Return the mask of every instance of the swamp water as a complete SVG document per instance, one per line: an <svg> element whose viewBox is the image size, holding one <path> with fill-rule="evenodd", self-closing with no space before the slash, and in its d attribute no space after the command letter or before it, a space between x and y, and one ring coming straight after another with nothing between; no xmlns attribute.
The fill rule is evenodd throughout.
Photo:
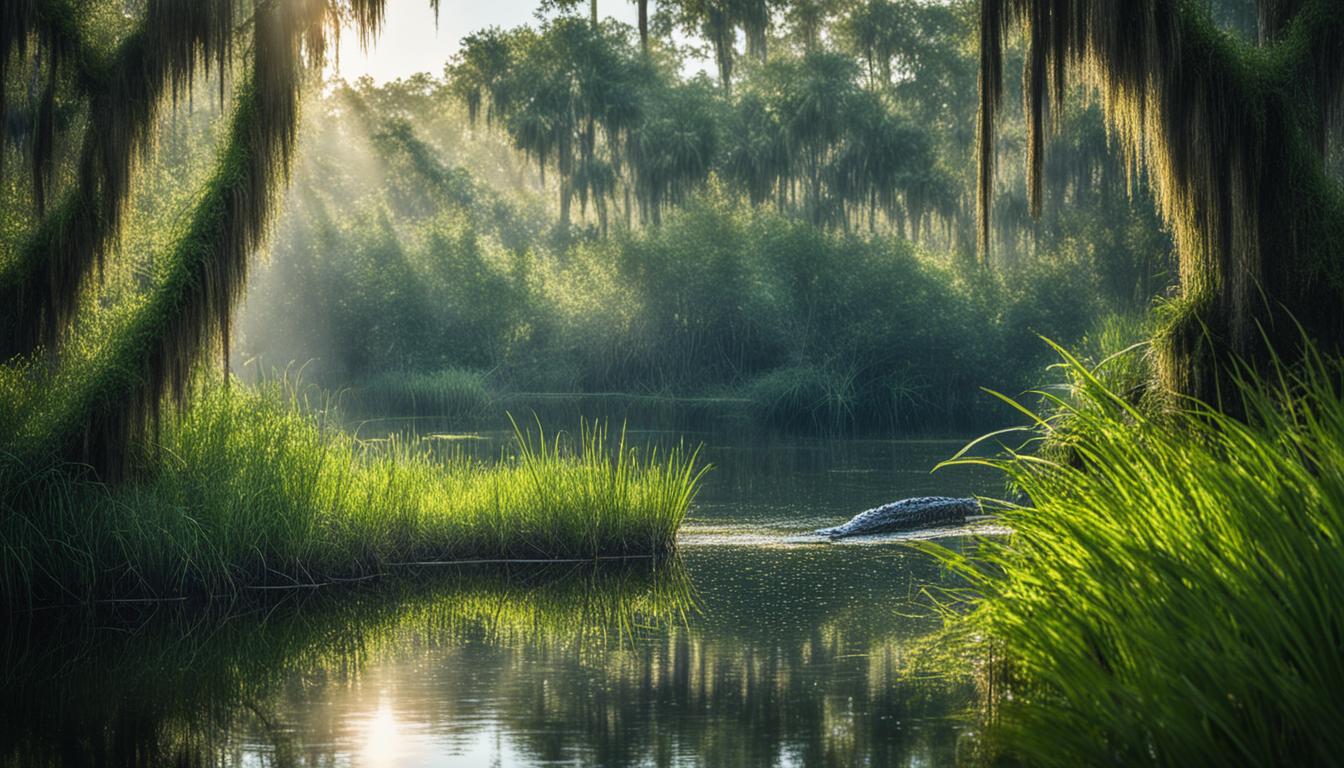
<svg viewBox="0 0 1344 768"><path fill-rule="evenodd" d="M774 440L711 431L687 435L714 467L683 531L677 559L656 566L646 561L609 566L457 567L348 588L284 594L225 607L125 606L99 616L12 618L0 642L0 765L477 766L508 765L945 765L967 748L966 719L976 694L969 680L932 675L917 660L919 647L938 626L926 591L954 584L929 558L898 543L896 536L828 545L799 535L894 498L926 494L995 494L995 477L970 468L928 471L959 448L960 441ZM439 437L483 455L498 454L506 434ZM630 432L632 443L664 440L667 434ZM944 542L962 547L964 531L943 530Z"/></svg>

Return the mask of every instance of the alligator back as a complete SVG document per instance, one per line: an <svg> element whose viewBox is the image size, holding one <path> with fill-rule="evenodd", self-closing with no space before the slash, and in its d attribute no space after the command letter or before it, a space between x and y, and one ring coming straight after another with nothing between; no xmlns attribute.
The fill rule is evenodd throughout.
<svg viewBox="0 0 1344 768"><path fill-rule="evenodd" d="M840 526L817 530L817 534L835 539L849 536L874 534L965 522L966 517L980 513L980 506L977 500L970 498L940 497L915 497L891 503L864 511Z"/></svg>

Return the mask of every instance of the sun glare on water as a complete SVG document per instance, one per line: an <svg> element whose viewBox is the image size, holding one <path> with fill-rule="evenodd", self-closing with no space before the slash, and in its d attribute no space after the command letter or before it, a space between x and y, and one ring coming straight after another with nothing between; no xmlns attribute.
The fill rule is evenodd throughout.
<svg viewBox="0 0 1344 768"><path fill-rule="evenodd" d="M362 751L363 765L374 768L397 766L402 750L401 738L398 725L389 702L383 699L368 721L366 727L364 747Z"/></svg>

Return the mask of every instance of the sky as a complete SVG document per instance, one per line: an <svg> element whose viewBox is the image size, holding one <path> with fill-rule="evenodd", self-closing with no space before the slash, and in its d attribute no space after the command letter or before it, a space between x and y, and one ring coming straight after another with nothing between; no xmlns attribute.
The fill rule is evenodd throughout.
<svg viewBox="0 0 1344 768"><path fill-rule="evenodd" d="M341 35L339 75L350 81L366 74L379 83L423 72L440 75L446 62L458 49L461 39L469 33L490 26L512 27L533 22L538 0L441 0L437 25L428 0L387 0L385 23L381 33L366 52L362 50L357 35L352 32ZM636 22L636 6L629 0L599 0L599 13L603 18L611 17L632 25Z"/></svg>

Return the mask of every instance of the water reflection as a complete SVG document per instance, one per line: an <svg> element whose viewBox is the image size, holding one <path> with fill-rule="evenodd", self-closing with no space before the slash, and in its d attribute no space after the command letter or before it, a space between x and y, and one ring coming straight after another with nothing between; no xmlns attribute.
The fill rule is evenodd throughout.
<svg viewBox="0 0 1344 768"><path fill-rule="evenodd" d="M909 650L934 626L931 618L902 614L923 586L943 579L930 564L897 549L869 552L820 547L781 557L768 549L688 549L681 562L651 568L532 570L501 580L497 574L452 574L324 595L297 596L222 612L165 607L93 621L64 622L40 617L10 624L4 649L4 701L0 703L0 751L6 765L462 765L571 763L613 765L934 764L952 761L961 727L952 715L969 701L965 685L914 673Z"/></svg>
<svg viewBox="0 0 1344 768"><path fill-rule="evenodd" d="M791 535L835 522L876 503L927 493L995 493L994 479L975 472L927 473L961 442L783 440L708 432L688 436L715 466L694 509L676 562L599 568L560 566L485 572L464 569L230 606L124 605L98 616L35 615L8 618L0 644L0 766L456 766L569 764L628 765L945 765L956 761L975 692L968 680L929 676L917 662L937 626L926 592L951 583L931 560L894 542L852 547L800 542ZM510 437L498 432L444 442L496 457ZM632 432L636 442L680 440L673 432Z"/></svg>

